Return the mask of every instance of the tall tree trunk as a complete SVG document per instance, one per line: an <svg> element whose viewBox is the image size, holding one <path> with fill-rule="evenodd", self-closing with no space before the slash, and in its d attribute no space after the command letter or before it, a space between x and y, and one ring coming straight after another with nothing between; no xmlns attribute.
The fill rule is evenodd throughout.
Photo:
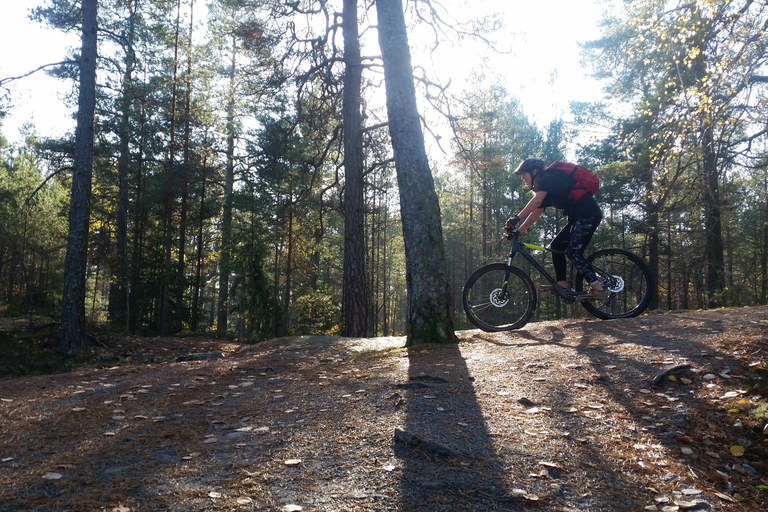
<svg viewBox="0 0 768 512"><path fill-rule="evenodd" d="M135 53L133 47L135 32L135 1L131 0L128 5L129 11L129 20L122 86L122 95L120 105L120 118L118 130L119 144L119 152L117 164L118 176L117 222L116 229L116 265L113 284L110 290L109 310L110 318L113 324L121 327L126 327L128 300L127 296L128 282L128 226L127 219L129 186L128 177L131 157L130 152L130 140L131 136L130 121L130 114L133 98L133 87L132 74L135 63Z"/></svg>
<svg viewBox="0 0 768 512"><path fill-rule="evenodd" d="M182 188L179 227L179 246L177 272L175 323L175 331L181 331L183 327L184 311L185 267L186 231L189 174L190 160L190 130L192 82L193 34L194 25L193 20L193 14L194 0L190 0L190 18L187 62L185 112L184 149L182 172Z"/></svg>
<svg viewBox="0 0 768 512"><path fill-rule="evenodd" d="M294 216L293 175L291 175L289 181L288 208L288 233L286 263L286 273L282 320L278 332L278 336L286 336L288 333L288 327L290 320L289 315L290 311L292 288L292 282L294 242L293 231Z"/></svg>
<svg viewBox="0 0 768 512"><path fill-rule="evenodd" d="M345 67L343 99L344 153L345 187L344 192L344 241L343 288L344 336L363 337L367 334L368 310L364 239L364 211L363 140L361 102L362 65L358 29L357 0L343 0L343 17L344 55Z"/></svg>
<svg viewBox="0 0 768 512"><path fill-rule="evenodd" d="M231 249L230 245L233 202L232 198L234 179L235 114L236 40L233 35L229 91L226 122L227 138L226 170L224 190L224 207L222 221L222 233L220 255L220 277L217 328L217 335L221 338L226 337L228 321L228 300L231 254Z"/></svg>
<svg viewBox="0 0 768 512"><path fill-rule="evenodd" d="M382 287L383 291L382 297L383 309L383 319L382 334L388 337L390 333L389 314L389 284L390 280L389 275L390 270L387 263L388 249L388 232L389 198L385 191L382 232L383 234L383 245L382 250L383 260L382 265L383 279L383 283Z"/></svg>
<svg viewBox="0 0 768 512"><path fill-rule="evenodd" d="M655 203L654 192L653 172L648 163L648 168L646 175L646 208L648 228L648 261L650 270L654 280L655 287L649 307L650 310L657 310L659 302L658 294L659 272L659 222L658 207Z"/></svg>
<svg viewBox="0 0 768 512"><path fill-rule="evenodd" d="M161 335L168 334L168 322L170 315L170 297L171 263L174 204L175 200L174 191L174 172L176 139L175 138L177 112L176 107L178 83L178 60L180 11L181 0L177 1L177 14L175 32L171 109L170 138L166 208L166 226L164 250L165 256L164 269L163 273L159 322L159 330Z"/></svg>
<svg viewBox="0 0 768 512"><path fill-rule="evenodd" d="M196 272L192 310L191 324L190 327L192 331L197 331L199 318L199 302L201 286L201 272L203 256L205 215L204 214L205 208L206 174L207 156L204 156L202 164L202 183L200 199L200 207L197 242Z"/></svg>
<svg viewBox="0 0 768 512"><path fill-rule="evenodd" d="M713 126L707 123L704 127L702 136L703 182L705 221L706 282L707 302L708 308L717 307L723 304L724 297L722 295L725 289L724 262L724 251L722 237L719 185L719 173L717 169L717 159L714 146L714 137L712 132Z"/></svg>
<svg viewBox="0 0 768 512"><path fill-rule="evenodd" d="M762 248L760 256L760 298L759 303L764 304L768 303L768 176L763 181L763 195L764 199L763 206L762 233Z"/></svg>
<svg viewBox="0 0 768 512"><path fill-rule="evenodd" d="M425 148L417 106L410 54L401 0L377 0L378 30L384 68L389 128L397 173L405 248L408 307L406 322L407 344L456 342L453 323L450 284L447 277L439 204Z"/></svg>
<svg viewBox="0 0 768 512"><path fill-rule="evenodd" d="M94 145L96 88L97 34L97 0L82 0L82 48L79 66L80 76L73 173L70 201L69 226L64 272L60 350L66 353L78 352L85 348L85 297L87 252Z"/></svg>
<svg viewBox="0 0 768 512"><path fill-rule="evenodd" d="M146 121L146 110L142 104L141 111L141 121L139 129L139 143L136 169L137 169L136 192L131 260L129 293L128 294L128 310L127 331L130 336L136 334L138 323L139 290L141 278L142 244L144 220L143 203L143 156Z"/></svg>

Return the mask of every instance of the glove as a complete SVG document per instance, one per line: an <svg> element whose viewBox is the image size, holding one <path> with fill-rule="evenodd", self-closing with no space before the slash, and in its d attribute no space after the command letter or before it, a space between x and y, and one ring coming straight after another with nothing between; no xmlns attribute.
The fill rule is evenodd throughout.
<svg viewBox="0 0 768 512"><path fill-rule="evenodd" d="M520 222L520 218L516 215L515 216L510 218L506 221L505 228L505 229L509 229L513 228Z"/></svg>

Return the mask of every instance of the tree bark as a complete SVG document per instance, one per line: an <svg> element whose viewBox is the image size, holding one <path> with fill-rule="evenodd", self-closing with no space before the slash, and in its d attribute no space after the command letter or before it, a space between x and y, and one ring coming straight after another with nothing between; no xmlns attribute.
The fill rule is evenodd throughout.
<svg viewBox="0 0 768 512"><path fill-rule="evenodd" d="M714 148L714 139L711 125L704 125L702 135L703 145L702 149L704 201L705 218L706 258L707 267L706 274L706 285L708 308L718 307L724 303L725 277L724 251L722 237L721 216L719 186L719 174L716 168L717 164L717 159Z"/></svg>
<svg viewBox="0 0 768 512"><path fill-rule="evenodd" d="M80 352L86 347L85 328L85 303L86 269L94 145L96 88L97 40L97 0L82 0L82 48L80 60L80 78L72 185L70 199L69 228L65 260L60 349L64 353Z"/></svg>
<svg viewBox="0 0 768 512"><path fill-rule="evenodd" d="M401 0L377 0L378 29L385 76L386 99L390 133L396 166L405 249L408 308L406 322L407 344L456 342L453 323L450 284L447 277L439 204L427 156L417 108L411 61Z"/></svg>
<svg viewBox="0 0 768 512"><path fill-rule="evenodd" d="M196 272L192 307L190 328L193 332L197 332L199 317L199 301L201 289L201 279L203 255L205 219L206 177L207 156L204 156L202 163L202 183L200 195L199 220L197 236Z"/></svg>
<svg viewBox="0 0 768 512"><path fill-rule="evenodd" d="M217 334L219 338L225 338L227 334L228 318L228 300L231 254L231 249L230 245L233 203L234 169L235 120L236 39L233 35L228 105L226 122L227 138L226 170L224 192L224 206L222 220L222 232L220 256L220 276L217 324Z"/></svg>
<svg viewBox="0 0 768 512"><path fill-rule="evenodd" d="M362 66L359 42L357 0L343 0L343 17L344 55L345 67L343 99L344 153L345 186L344 191L344 250L343 281L344 336L363 337L367 335L368 309L364 238L364 189L363 166L363 139L361 105Z"/></svg>
<svg viewBox="0 0 768 512"><path fill-rule="evenodd" d="M170 315L170 296L171 264L174 200L174 173L176 140L175 135L177 114L176 109L178 82L178 61L180 12L181 0L177 1L177 14L175 32L172 91L171 104L170 140L166 208L166 228L164 249L165 257L162 281L161 299L159 321L159 333L165 336L168 332L168 322Z"/></svg>
<svg viewBox="0 0 768 512"><path fill-rule="evenodd" d="M759 266L760 276L760 288L759 303L764 304L768 303L768 177L763 178L763 197L765 198L763 202L762 231L762 243Z"/></svg>
<svg viewBox="0 0 768 512"><path fill-rule="evenodd" d="M647 168L645 180L646 190L646 199L645 203L647 217L648 231L648 261L650 270L654 280L655 289L651 291L653 294L649 306L649 310L657 310L659 303L658 293L659 273L659 219L658 206L655 202L654 191L653 169L650 168L650 163L646 163Z"/></svg>
<svg viewBox="0 0 768 512"><path fill-rule="evenodd" d="M184 144L184 152L182 170L182 186L181 205L179 225L179 247L177 269L176 302L175 317L175 332L183 330L184 310L184 292L186 281L186 263L185 259L186 241L186 231L190 157L190 124L191 114L192 76L193 42L193 33L194 29L193 16L194 0L190 0L190 16L186 82L185 113Z"/></svg>
<svg viewBox="0 0 768 512"><path fill-rule="evenodd" d="M132 73L135 62L135 56L133 45L135 34L135 22L136 14L133 1L128 3L129 15L129 21L126 50L122 83L123 88L120 106L120 120L118 128L119 146L119 152L117 164L118 176L118 191L116 237L116 267L113 285L110 289L109 312L112 324L122 327L126 327L128 302L127 294L128 286L128 223L127 219L129 186L128 181L129 168L131 163L130 146L131 131L130 126L130 114L133 97L133 82Z"/></svg>
<svg viewBox="0 0 768 512"><path fill-rule="evenodd" d="M141 111L141 118L139 130L139 143L136 167L137 171L136 182L136 192L131 260L128 300L127 331L130 336L136 334L138 323L139 288L141 280L142 244L144 220L143 201L143 178L144 144L146 121L146 108L142 104Z"/></svg>

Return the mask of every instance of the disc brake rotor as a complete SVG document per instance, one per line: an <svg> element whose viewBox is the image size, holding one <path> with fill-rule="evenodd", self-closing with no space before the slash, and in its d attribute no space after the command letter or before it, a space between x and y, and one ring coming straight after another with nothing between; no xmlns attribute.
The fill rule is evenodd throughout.
<svg viewBox="0 0 768 512"><path fill-rule="evenodd" d="M504 306L509 302L509 298L502 298L502 288L497 288L490 293L489 299L491 303L496 307L500 308Z"/></svg>
<svg viewBox="0 0 768 512"><path fill-rule="evenodd" d="M612 293L619 293L624 289L625 285L623 278L613 275L607 282L604 286Z"/></svg>

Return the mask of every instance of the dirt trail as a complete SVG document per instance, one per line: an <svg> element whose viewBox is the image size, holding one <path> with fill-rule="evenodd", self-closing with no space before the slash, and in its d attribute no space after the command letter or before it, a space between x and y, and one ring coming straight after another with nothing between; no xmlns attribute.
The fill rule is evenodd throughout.
<svg viewBox="0 0 768 512"><path fill-rule="evenodd" d="M765 355L768 350L768 307L756 307L661 315L616 321L573 320L530 324L523 330L498 334L463 330L459 346L403 348L404 338L351 339L311 336L278 339L252 346L224 344L198 337L150 339L104 338L100 358L122 364L64 374L0 381L0 512L35 510L109 511L316 510L384 511L457 510L638 511L646 507L728 511L765 510L768 496L757 487L768 485L767 449L760 423L766 410Z"/></svg>

